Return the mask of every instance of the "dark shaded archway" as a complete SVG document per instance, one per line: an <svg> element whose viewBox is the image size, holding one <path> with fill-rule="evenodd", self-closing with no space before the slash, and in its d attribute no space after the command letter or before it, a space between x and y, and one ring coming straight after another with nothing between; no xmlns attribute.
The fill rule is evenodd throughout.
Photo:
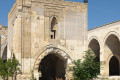
<svg viewBox="0 0 120 80"><path fill-rule="evenodd" d="M96 56L96 59L94 60L99 61L100 61L100 44L99 43L96 39L92 39L89 44L88 47L88 48L94 52Z"/></svg>
<svg viewBox="0 0 120 80"><path fill-rule="evenodd" d="M120 56L120 42L117 36L113 34L109 35L105 42L105 44L104 49L106 54L112 53L113 54Z"/></svg>
<svg viewBox="0 0 120 80"><path fill-rule="evenodd" d="M42 59L42 60L39 66L39 71L41 71L42 75L41 79L40 77L39 80L56 80L56 78L63 78L61 79L65 80L65 62L57 56L54 54L50 54L46 56Z"/></svg>
<svg viewBox="0 0 120 80"><path fill-rule="evenodd" d="M7 60L7 45L4 49L2 56L3 61L4 60Z"/></svg>
<svg viewBox="0 0 120 80"><path fill-rule="evenodd" d="M114 56L110 59L109 66L109 76L113 76L120 75L119 70L119 63L118 59Z"/></svg>
<svg viewBox="0 0 120 80"><path fill-rule="evenodd" d="M111 60L106 62L108 62L106 66L106 70L109 76L118 76L120 71L119 70L119 62L117 58L120 57L120 43L119 39L116 35L112 34L111 34L106 38L104 48L104 56L105 60L110 60L108 59L110 55L113 55L113 57L109 59Z"/></svg>

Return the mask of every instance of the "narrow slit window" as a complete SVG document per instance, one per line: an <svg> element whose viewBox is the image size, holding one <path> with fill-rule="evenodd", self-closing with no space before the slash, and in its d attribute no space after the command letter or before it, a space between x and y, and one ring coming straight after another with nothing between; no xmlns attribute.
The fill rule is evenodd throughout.
<svg viewBox="0 0 120 80"><path fill-rule="evenodd" d="M57 21L55 17L54 16L51 22L51 39L55 39L56 37L56 31Z"/></svg>

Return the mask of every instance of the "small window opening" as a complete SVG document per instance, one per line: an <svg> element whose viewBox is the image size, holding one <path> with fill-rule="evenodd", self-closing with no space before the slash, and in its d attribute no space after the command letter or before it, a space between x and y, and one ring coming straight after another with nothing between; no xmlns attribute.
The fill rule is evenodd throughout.
<svg viewBox="0 0 120 80"><path fill-rule="evenodd" d="M56 33L56 31L55 30L51 30L51 39L55 39Z"/></svg>
<svg viewBox="0 0 120 80"><path fill-rule="evenodd" d="M55 17L53 17L51 24L51 39L55 39L56 37L56 29L57 21Z"/></svg>

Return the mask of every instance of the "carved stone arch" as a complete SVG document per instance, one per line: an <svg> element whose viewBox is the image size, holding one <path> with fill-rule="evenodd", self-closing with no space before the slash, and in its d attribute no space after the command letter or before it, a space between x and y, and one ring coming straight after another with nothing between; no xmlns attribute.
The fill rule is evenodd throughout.
<svg viewBox="0 0 120 80"><path fill-rule="evenodd" d="M114 56L117 58L118 58L118 59L120 63L120 60L118 56L116 55L114 55L111 53L108 57L106 63L109 64L110 59Z"/></svg>
<svg viewBox="0 0 120 80"><path fill-rule="evenodd" d="M115 56L120 62L120 53L119 55L120 51L120 36L117 32L113 31L110 31L105 37L103 41L104 44L103 45L104 56L105 66L104 64L105 70L104 68L105 72L104 70L105 74L105 75L109 76L109 62L111 58L111 57ZM114 63L114 62L113 61L113 63Z"/></svg>
<svg viewBox="0 0 120 80"><path fill-rule="evenodd" d="M103 43L104 47L103 45L104 49L103 47L104 51L104 55L106 52L106 56L108 52L109 54L112 53L115 54L113 55L118 54L119 56L119 51L118 50L120 49L118 49L120 46L120 35L116 32L112 31L108 33L105 37L103 42L104 44ZM113 51L113 49L114 49L114 50ZM115 52L116 51L118 52Z"/></svg>
<svg viewBox="0 0 120 80"><path fill-rule="evenodd" d="M109 66L110 62L110 61L112 57L116 57L119 62L120 62L120 56L116 55L111 53L107 58L105 72L106 70L107 75L111 76L110 73L110 68L109 70L110 66L110 64ZM119 63L119 65L120 65L120 64ZM120 74L120 71L119 72ZM114 76L115 76L115 75L114 74Z"/></svg>
<svg viewBox="0 0 120 80"><path fill-rule="evenodd" d="M40 49L38 53L35 54L37 55L34 55L34 59L35 57L37 61L37 59L38 57L37 58L35 56L39 56L46 51L48 47L55 47L65 52L66 53L73 53L64 47L60 45L56 45L50 44L46 46L44 46L44 47ZM71 58L72 60L72 56L68 54Z"/></svg>
<svg viewBox="0 0 120 80"><path fill-rule="evenodd" d="M111 32L108 32L104 38L103 43L104 46L107 39L110 35L115 35L119 40L120 42L120 36L117 32L113 31L109 31Z"/></svg>
<svg viewBox="0 0 120 80"><path fill-rule="evenodd" d="M72 60L68 54L64 51L58 48L54 47L49 47L51 48L48 48L41 53L36 60L34 66L34 71L37 71L39 67L39 64L43 58L49 54L51 54L51 52L54 52L55 55L57 55L62 58L66 60L66 59L71 60L72 63Z"/></svg>
<svg viewBox="0 0 120 80"><path fill-rule="evenodd" d="M55 18L56 18L57 25L60 21L60 17L57 15L53 15L51 16L50 17L50 29L51 27L51 23L54 17Z"/></svg>
<svg viewBox="0 0 120 80"><path fill-rule="evenodd" d="M72 66L72 60L68 54L63 50L59 48L50 46L47 46L45 50L41 53L40 54L37 58L35 62L33 67L34 73L36 76L34 77L38 78L39 72L38 73L39 65L44 58L50 54L54 54L55 55L59 58L64 61L66 65L66 70L65 68L66 72L65 76L67 77L72 76L68 74L70 74L69 71L70 73L69 67Z"/></svg>
<svg viewBox="0 0 120 80"><path fill-rule="evenodd" d="M100 50L102 47L101 46L101 42L97 36L91 36L88 41L88 46L90 42L90 41L94 39L97 40L100 46Z"/></svg>
<svg viewBox="0 0 120 80"><path fill-rule="evenodd" d="M114 55L119 61L120 63L120 57L117 55L111 53L107 58L106 64L107 63L108 65L110 60Z"/></svg>
<svg viewBox="0 0 120 80"><path fill-rule="evenodd" d="M57 24L60 20L60 19L58 15L53 15L51 17L50 15L50 20L51 22L54 16L57 20Z"/></svg>
<svg viewBox="0 0 120 80"><path fill-rule="evenodd" d="M95 36L94 36L90 38L88 45L88 49L92 50L95 54L96 56L95 60L99 62L100 62L100 50L101 46L100 48L100 43L99 39Z"/></svg>

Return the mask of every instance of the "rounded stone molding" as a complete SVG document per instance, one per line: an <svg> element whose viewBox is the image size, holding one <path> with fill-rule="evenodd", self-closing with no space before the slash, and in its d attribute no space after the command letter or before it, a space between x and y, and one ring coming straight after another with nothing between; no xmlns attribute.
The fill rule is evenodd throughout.
<svg viewBox="0 0 120 80"><path fill-rule="evenodd" d="M101 48L101 43L98 37L96 36L91 36L88 41L88 46L89 44L93 39L97 40L100 46L100 50Z"/></svg>
<svg viewBox="0 0 120 80"><path fill-rule="evenodd" d="M40 72L38 72L39 65L42 60L43 58L44 60L44 57L50 54L54 54L55 55L64 61L64 62L66 66L65 65L66 69L65 68L66 71L66 75L65 73L66 79L69 78L73 77L71 76L73 71L69 70L68 72L68 70L71 64L74 64L72 63L73 61L67 53L69 51L67 51L63 48L61 47L60 49L60 46L56 47L53 47L53 45L46 45L48 46L44 47L44 50L40 53L36 59L34 64L33 69L35 76L36 79L39 79L39 76Z"/></svg>
<svg viewBox="0 0 120 80"><path fill-rule="evenodd" d="M108 37L113 34L114 35L119 39L120 42L120 36L117 32L113 31L109 31L111 32L107 33L103 40L103 44L105 47L105 43Z"/></svg>
<svg viewBox="0 0 120 80"><path fill-rule="evenodd" d="M103 75L109 76L109 64L110 60L114 55L119 61L120 63L120 57L119 56L112 53L108 55L106 60L105 60L103 65L104 71Z"/></svg>
<svg viewBox="0 0 120 80"><path fill-rule="evenodd" d="M46 45L46 50L43 51L37 58L34 65L34 71L37 72L38 72L39 64L43 58L49 54L54 54L63 60L67 62L65 63L69 62L70 64L70 60L72 63L72 60L68 54L64 51L58 48L54 47L51 46L53 45L48 45L47 47ZM69 61L68 62L68 60L69 60Z"/></svg>
<svg viewBox="0 0 120 80"><path fill-rule="evenodd" d="M114 55L119 61L120 62L119 56L112 53L108 56L108 57L106 61L106 62L108 65L110 60Z"/></svg>

